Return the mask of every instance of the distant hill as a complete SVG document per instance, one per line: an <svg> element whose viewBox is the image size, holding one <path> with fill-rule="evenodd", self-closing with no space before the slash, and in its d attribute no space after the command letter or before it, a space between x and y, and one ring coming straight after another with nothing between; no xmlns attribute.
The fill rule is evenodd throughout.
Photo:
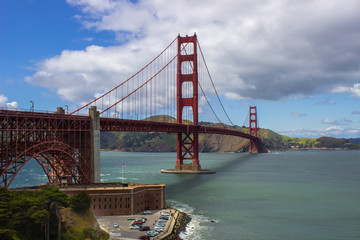
<svg viewBox="0 0 360 240"><path fill-rule="evenodd" d="M347 139L349 140L354 144L360 144L360 138L349 138L351 139Z"/></svg>
<svg viewBox="0 0 360 240"><path fill-rule="evenodd" d="M153 132L101 132L101 150L124 151L147 152L167 152L176 151L176 134ZM360 149L360 144L347 139L340 139L325 137L316 139L312 138L297 138L284 136L276 133L268 129L258 129L258 135L261 139L265 150L281 150L292 149L315 148L335 148ZM199 134L199 150L202 152L246 152L249 148L249 141L243 138L225 135L207 134ZM145 119L151 121L176 122L176 119L165 115L159 115ZM227 126L227 128L236 129L248 133L248 128L236 126L235 127ZM200 122L201 125L221 127L220 124L216 124L208 122ZM189 120L188 124L192 124Z"/></svg>
<svg viewBox="0 0 360 240"><path fill-rule="evenodd" d="M331 137L321 137L316 140L320 143L319 145L320 147L333 148L343 148L347 146L348 145L352 144L350 140L342 138L340 139L335 138Z"/></svg>

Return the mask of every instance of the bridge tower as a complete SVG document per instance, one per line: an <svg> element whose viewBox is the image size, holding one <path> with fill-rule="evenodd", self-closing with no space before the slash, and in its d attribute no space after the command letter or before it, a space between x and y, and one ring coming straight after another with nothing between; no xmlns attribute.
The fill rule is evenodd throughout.
<svg viewBox="0 0 360 240"><path fill-rule="evenodd" d="M198 79L197 56L197 37L195 33L194 36L188 36L184 37L178 36L178 47L177 70L177 124L183 124L183 111L184 107L191 107L193 116L193 123L196 127L198 124ZM177 132L177 158L175 167L175 171L200 171L201 167L199 161L198 132L196 131L192 132L189 131L185 132ZM185 96L183 96L183 88L187 85L192 93ZM184 160L191 160L191 163L184 163Z"/></svg>
<svg viewBox="0 0 360 240"><path fill-rule="evenodd" d="M257 137L257 111L256 106L252 107L250 105L249 110L249 134L253 136ZM255 141L250 140L249 151L250 153L254 151L257 152L259 152L258 145L258 143L253 142Z"/></svg>

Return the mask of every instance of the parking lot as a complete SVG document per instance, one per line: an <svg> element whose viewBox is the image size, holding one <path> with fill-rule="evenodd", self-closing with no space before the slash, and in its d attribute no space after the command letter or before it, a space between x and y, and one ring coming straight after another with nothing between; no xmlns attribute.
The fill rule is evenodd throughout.
<svg viewBox="0 0 360 240"><path fill-rule="evenodd" d="M136 215L132 215L104 216L96 216L98 222L101 227L109 232L111 237L110 239L130 238L134 239L138 239L139 236L145 235L145 231L136 230L134 229L129 229L134 220L127 220L133 218L137 220L142 217L144 217L148 220L142 226L147 226L153 229L155 222L159 220L160 216L160 212L168 212L171 210L159 210L157 211L151 211L151 214L147 215L140 214Z"/></svg>

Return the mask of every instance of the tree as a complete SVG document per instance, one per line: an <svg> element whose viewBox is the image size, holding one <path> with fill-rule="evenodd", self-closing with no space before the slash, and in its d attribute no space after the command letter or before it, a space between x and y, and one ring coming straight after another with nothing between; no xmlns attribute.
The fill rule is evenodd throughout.
<svg viewBox="0 0 360 240"><path fill-rule="evenodd" d="M70 199L70 205L72 209L76 212L82 212L87 211L90 207L91 201L90 197L88 193L84 191L81 192L76 194L74 194Z"/></svg>
<svg viewBox="0 0 360 240"><path fill-rule="evenodd" d="M15 239L16 235L16 231L15 230L7 229L1 229L0 227L0 239L7 240L11 240Z"/></svg>
<svg viewBox="0 0 360 240"><path fill-rule="evenodd" d="M38 191L9 191L4 188L0 188L0 239L29 239L33 240L38 239L53 239L53 233L58 231L57 226L62 226L56 222L61 222L61 216L59 217L56 212L58 206L68 206L69 202L67 195L61 192L55 187L46 187Z"/></svg>
<svg viewBox="0 0 360 240"><path fill-rule="evenodd" d="M45 239L49 240L49 225L50 213L48 210L44 209L40 210L41 209L34 208L31 215L31 219L33 219L35 223L36 223L44 227L44 235Z"/></svg>
<svg viewBox="0 0 360 240"><path fill-rule="evenodd" d="M11 222L8 221L10 220L13 215L13 213L10 207L9 208L9 204L11 201L11 196L7 189L3 187L1 187L0 190L0 229L11 228Z"/></svg>
<svg viewBox="0 0 360 240"><path fill-rule="evenodd" d="M55 203L61 206L68 207L69 203L69 199L67 195L59 190L57 187L51 186L47 186L49 187L45 187L40 190L40 194L41 196L42 194L44 201L48 202Z"/></svg>

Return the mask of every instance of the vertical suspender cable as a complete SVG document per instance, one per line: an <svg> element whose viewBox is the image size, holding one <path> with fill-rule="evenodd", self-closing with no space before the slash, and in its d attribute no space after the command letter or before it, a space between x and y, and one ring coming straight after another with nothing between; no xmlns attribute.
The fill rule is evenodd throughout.
<svg viewBox="0 0 360 240"><path fill-rule="evenodd" d="M221 101L214 84L208 68L202 51L200 45L199 41L196 43L198 43L199 49L206 68L210 79L213 87L215 91L217 97L220 103L222 108L228 119L230 123L234 126L234 125L228 115Z"/></svg>

